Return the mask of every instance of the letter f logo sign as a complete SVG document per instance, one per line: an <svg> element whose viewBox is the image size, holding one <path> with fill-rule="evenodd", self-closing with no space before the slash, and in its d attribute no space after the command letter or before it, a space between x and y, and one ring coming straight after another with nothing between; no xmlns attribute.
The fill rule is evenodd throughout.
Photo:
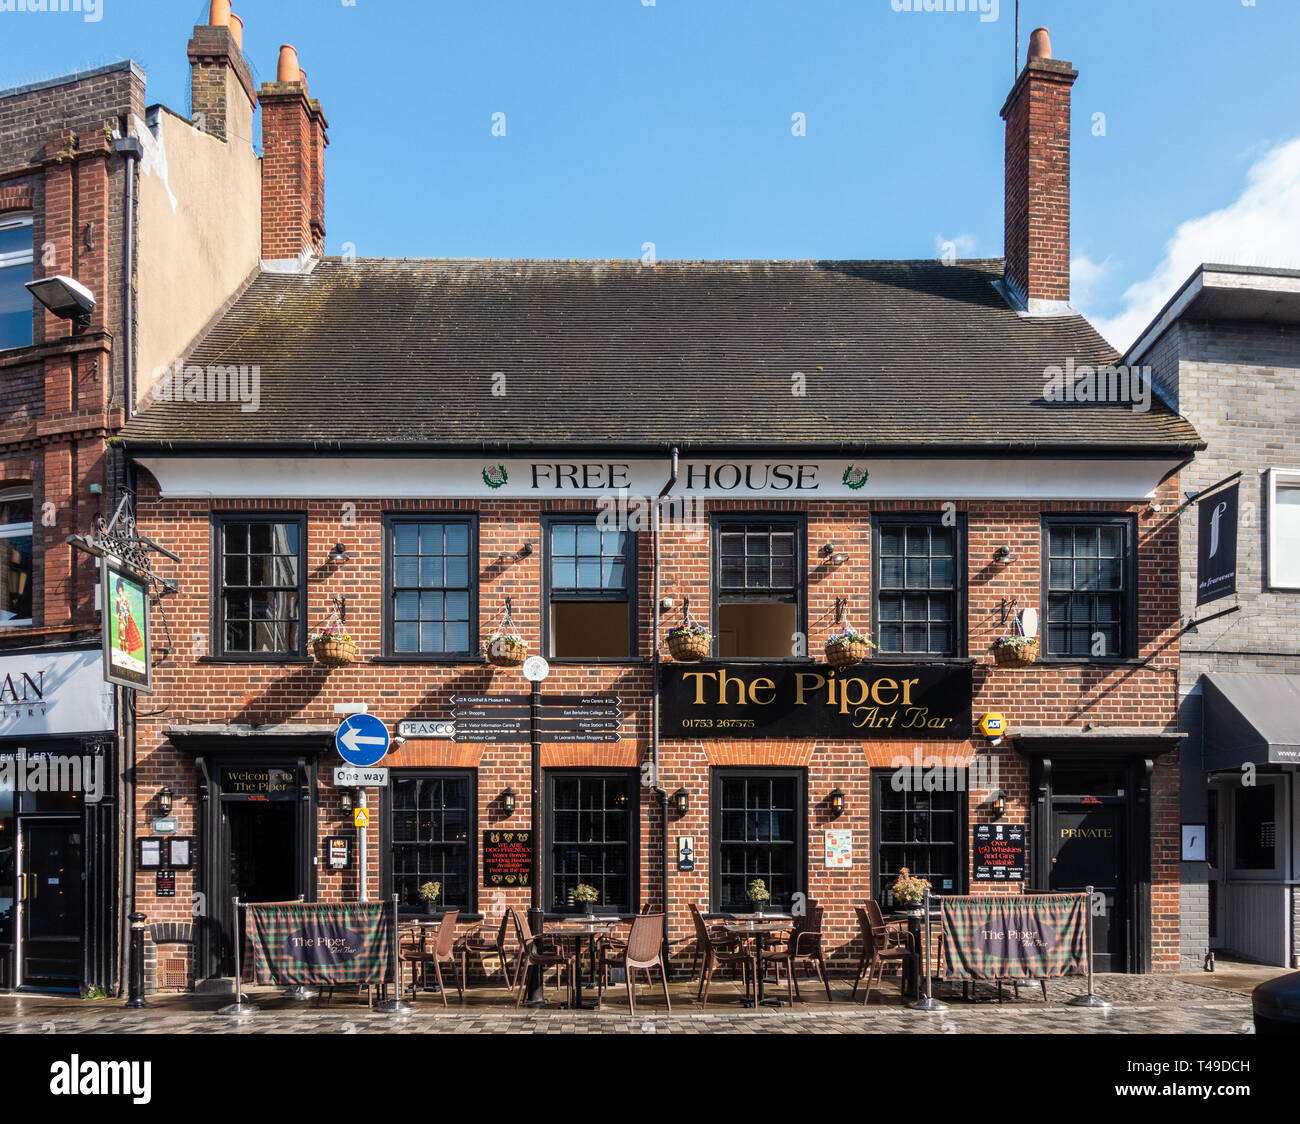
<svg viewBox="0 0 1300 1124"><path fill-rule="evenodd" d="M1213 558L1217 552L1220 536L1219 529L1220 521L1227 508L1226 501L1218 504L1215 508L1211 518L1210 538L1208 558Z"/></svg>

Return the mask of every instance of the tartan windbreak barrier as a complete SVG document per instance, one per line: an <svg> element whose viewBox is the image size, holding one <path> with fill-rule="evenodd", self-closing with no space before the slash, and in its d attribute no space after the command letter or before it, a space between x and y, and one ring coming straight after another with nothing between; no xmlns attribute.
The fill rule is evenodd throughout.
<svg viewBox="0 0 1300 1124"><path fill-rule="evenodd" d="M1089 916L1087 895L1077 894L1022 896L989 895L942 898L945 980L1037 980L1087 975L1086 932Z"/></svg>
<svg viewBox="0 0 1300 1124"><path fill-rule="evenodd" d="M250 904L246 907L248 940L252 943L255 977L258 984L330 986L348 984L379 984L392 977L394 924L393 907L388 903L294 903Z"/></svg>

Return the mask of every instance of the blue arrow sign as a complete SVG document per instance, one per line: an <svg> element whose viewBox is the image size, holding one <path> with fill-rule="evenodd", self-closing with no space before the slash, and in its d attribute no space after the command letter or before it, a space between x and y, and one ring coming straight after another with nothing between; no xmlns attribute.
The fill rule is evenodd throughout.
<svg viewBox="0 0 1300 1124"><path fill-rule="evenodd" d="M383 759L389 748L390 736L386 726L378 719L368 714L354 714L343 720L336 729L335 744L341 757L351 765L363 768L373 766Z"/></svg>

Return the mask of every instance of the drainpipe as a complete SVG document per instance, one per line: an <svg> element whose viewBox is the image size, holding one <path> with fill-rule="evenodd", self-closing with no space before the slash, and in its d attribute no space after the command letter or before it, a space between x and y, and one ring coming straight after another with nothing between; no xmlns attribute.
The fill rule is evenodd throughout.
<svg viewBox="0 0 1300 1124"><path fill-rule="evenodd" d="M651 736L652 788L660 809L663 839L662 894L665 960L668 960L669 874L670 855L667 816L667 794L660 781L659 767L660 717L660 665L659 650L661 619L661 575L660 571L661 551L661 506L657 501L652 507L653 572L652 643L652 727ZM670 471L669 478L659 493L659 499L664 498L678 482L678 446L673 446L670 451Z"/></svg>

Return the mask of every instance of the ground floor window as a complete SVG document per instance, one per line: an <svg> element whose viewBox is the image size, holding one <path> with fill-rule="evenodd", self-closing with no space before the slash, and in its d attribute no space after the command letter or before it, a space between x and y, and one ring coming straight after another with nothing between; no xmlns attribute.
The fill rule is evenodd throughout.
<svg viewBox="0 0 1300 1124"><path fill-rule="evenodd" d="M392 884L390 893L397 893L401 910L422 911L426 908L419 888L431 882L441 884L435 907L472 912L475 904L474 830L475 792L474 773L470 770L407 770L390 774L391 810Z"/></svg>
<svg viewBox="0 0 1300 1124"><path fill-rule="evenodd" d="M904 866L915 876L928 879L935 894L964 894L967 884L966 851L967 799L965 770L949 770L942 791L923 791L923 781L930 777L914 778L906 770L900 775L914 783L901 790L895 785L896 770L874 770L872 776L872 895L886 907L892 907L890 888Z"/></svg>
<svg viewBox="0 0 1300 1124"><path fill-rule="evenodd" d="M638 799L637 773L630 770L603 772L558 770L547 773L546 786L550 844L547 910L556 913L581 912L584 906L573 899L573 892L580 883L593 887L597 893L597 912L634 913L636 906L636 862Z"/></svg>
<svg viewBox="0 0 1300 1124"><path fill-rule="evenodd" d="M806 777L802 770L753 771L720 769L713 772L711 820L713 841L711 898L714 910L725 912L745 912L754 908L748 894L751 882L761 879L770 895L769 908L789 910L795 894L805 889L806 851L805 829Z"/></svg>

